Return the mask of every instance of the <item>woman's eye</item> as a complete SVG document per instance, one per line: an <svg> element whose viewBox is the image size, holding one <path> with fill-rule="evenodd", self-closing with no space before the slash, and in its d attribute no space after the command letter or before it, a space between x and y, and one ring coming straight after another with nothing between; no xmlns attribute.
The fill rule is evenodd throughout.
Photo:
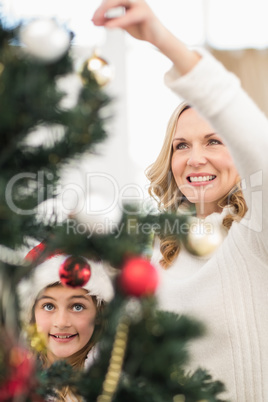
<svg viewBox="0 0 268 402"><path fill-rule="evenodd" d="M208 145L215 145L222 144L219 140L215 139L211 139L211 141L210 139L208 143L210 144Z"/></svg>
<svg viewBox="0 0 268 402"><path fill-rule="evenodd" d="M72 308L73 310L79 312L77 311L81 311L84 310L84 306L80 304L76 304L72 306Z"/></svg>
<svg viewBox="0 0 268 402"><path fill-rule="evenodd" d="M52 311L54 309L54 305L50 303L45 304L43 306L44 310L48 311Z"/></svg>
<svg viewBox="0 0 268 402"><path fill-rule="evenodd" d="M175 149L186 149L187 148L187 144L185 143L178 143L177 145L176 143Z"/></svg>

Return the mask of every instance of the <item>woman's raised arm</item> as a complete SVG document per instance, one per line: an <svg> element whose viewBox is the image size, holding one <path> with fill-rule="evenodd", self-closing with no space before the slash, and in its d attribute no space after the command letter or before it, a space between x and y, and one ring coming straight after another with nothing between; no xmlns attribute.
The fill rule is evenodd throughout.
<svg viewBox="0 0 268 402"><path fill-rule="evenodd" d="M104 0L100 6L95 12L92 21L97 26L103 26L107 28L120 28L125 30L132 36L137 39L146 41L157 47L162 53L172 61L179 74L183 75L189 72L198 62L200 58L199 54L189 49L164 26L144 0ZM121 16L114 18L107 18L109 10L113 9L118 7L124 7L125 11Z"/></svg>

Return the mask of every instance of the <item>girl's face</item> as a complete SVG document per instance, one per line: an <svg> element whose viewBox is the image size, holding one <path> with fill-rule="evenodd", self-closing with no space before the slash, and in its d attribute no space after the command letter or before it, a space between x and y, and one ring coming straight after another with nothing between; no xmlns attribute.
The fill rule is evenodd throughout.
<svg viewBox="0 0 268 402"><path fill-rule="evenodd" d="M38 330L43 332L47 339L47 356L50 364L57 360L69 357L83 348L91 338L95 326L96 308L91 296L87 294L87 290L80 288L70 288L59 285L46 288L40 295L35 306L35 318Z"/></svg>
<svg viewBox="0 0 268 402"><path fill-rule="evenodd" d="M221 212L217 204L220 199L226 195L239 180L239 176L231 156L228 150L214 130L207 121L202 118L192 107L182 112L178 120L176 129L173 140L173 152L171 162L171 168L176 182L180 190L191 203L195 203L198 216L204 217L213 212Z"/></svg>

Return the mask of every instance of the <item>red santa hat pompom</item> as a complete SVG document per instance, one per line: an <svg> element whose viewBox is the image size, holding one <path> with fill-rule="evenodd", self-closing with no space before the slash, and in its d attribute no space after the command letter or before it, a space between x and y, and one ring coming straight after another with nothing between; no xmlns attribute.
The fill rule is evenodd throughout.
<svg viewBox="0 0 268 402"><path fill-rule="evenodd" d="M32 314L32 310L38 295L44 288L61 282L59 274L60 267L62 267L67 258L71 257L58 250L52 254L47 255L45 252L46 247L45 243L41 243L35 247L26 255L25 259L33 263L37 262L37 266L33 269L32 273L29 277L22 279L18 286L18 293L21 311L21 319L25 322L29 322ZM87 290L90 295L96 297L98 303L104 302L108 302L114 297L114 290L111 279L108 274L109 267L104 263L86 259L83 257L85 261L90 267L90 277L88 281L80 287Z"/></svg>

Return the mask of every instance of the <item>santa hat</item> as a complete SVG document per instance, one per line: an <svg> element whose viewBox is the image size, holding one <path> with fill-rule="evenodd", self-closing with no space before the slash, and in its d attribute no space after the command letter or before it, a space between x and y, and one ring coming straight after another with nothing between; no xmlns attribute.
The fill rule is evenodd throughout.
<svg viewBox="0 0 268 402"><path fill-rule="evenodd" d="M18 286L18 293L21 310L21 319L25 322L29 322L32 314L32 309L39 294L42 290L48 286L56 283L60 283L59 271L60 265L70 256L59 251L42 259L42 255L46 247L43 242L35 247L26 255L25 259L33 263L37 260L37 266L32 271L31 275L20 282ZM101 301L108 302L114 297L114 291L112 282L107 272L109 268L102 262L98 262L84 258L90 267L91 275L89 280L82 288L88 291L89 294L96 297L98 303L103 302Z"/></svg>

